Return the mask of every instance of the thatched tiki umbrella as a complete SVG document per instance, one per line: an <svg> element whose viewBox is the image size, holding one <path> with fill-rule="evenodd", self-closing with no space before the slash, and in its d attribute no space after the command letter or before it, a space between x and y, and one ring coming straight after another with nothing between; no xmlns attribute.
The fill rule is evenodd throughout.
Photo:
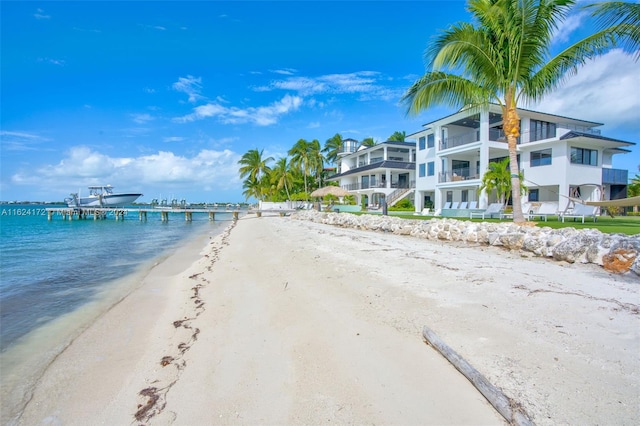
<svg viewBox="0 0 640 426"><path fill-rule="evenodd" d="M350 195L350 193L342 188L337 186L325 186L314 191L309 195L312 197L323 197L327 195L333 195L337 197L342 197Z"/></svg>

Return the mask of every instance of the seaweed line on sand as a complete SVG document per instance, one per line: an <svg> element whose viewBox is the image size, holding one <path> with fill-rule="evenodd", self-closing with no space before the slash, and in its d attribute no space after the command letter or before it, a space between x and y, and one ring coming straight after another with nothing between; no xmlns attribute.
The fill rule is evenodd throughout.
<svg viewBox="0 0 640 426"><path fill-rule="evenodd" d="M172 355L165 355L159 360L162 368L171 366L175 367L175 375L171 381L162 387L157 386L159 379L148 382L157 385L146 387L137 393L141 401L137 405L137 410L133 415L134 419L142 425L161 413L167 405L167 394L180 377L187 365L184 359L184 355L197 340L201 329L192 324L205 309L205 303L200 294L200 290L211 282L202 276L205 272L200 272L187 277L193 280L201 281L191 288L193 292L189 299L193 301L193 315L172 322L172 326L177 329L182 328L192 332L188 341L179 343L176 348L177 352ZM211 242L214 247L211 249L212 255L207 254L203 256L210 261L206 267L207 271L211 271L214 264L218 261L221 248L229 245L229 236L236 224L234 220L220 236L218 244Z"/></svg>

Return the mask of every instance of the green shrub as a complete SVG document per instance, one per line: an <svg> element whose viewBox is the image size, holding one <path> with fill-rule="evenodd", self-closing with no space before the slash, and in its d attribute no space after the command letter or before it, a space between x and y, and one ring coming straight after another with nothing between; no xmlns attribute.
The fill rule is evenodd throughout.
<svg viewBox="0 0 640 426"><path fill-rule="evenodd" d="M390 207L389 206L389 210L394 211L413 211L415 208L413 204L409 199L405 198L397 202L394 206Z"/></svg>

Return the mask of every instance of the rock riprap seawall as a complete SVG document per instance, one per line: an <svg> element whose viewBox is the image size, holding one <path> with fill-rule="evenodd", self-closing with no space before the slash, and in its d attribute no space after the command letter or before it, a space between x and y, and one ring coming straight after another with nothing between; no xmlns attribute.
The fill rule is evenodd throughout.
<svg viewBox="0 0 640 426"><path fill-rule="evenodd" d="M464 242L472 244L500 246L513 250L522 250L539 256L572 263L591 263L599 265L611 272L620 273L634 273L640 277L640 234L632 235L603 233L596 229L584 229L580 230L570 227L555 229L547 227L523 226L508 222L498 223L462 221L448 218L436 218L425 220L415 220L379 215L358 215L342 213L328 213L311 210L295 212L291 217L297 220L306 220L324 224L370 231L388 232L399 235L404 235L433 240L443 240Z"/></svg>

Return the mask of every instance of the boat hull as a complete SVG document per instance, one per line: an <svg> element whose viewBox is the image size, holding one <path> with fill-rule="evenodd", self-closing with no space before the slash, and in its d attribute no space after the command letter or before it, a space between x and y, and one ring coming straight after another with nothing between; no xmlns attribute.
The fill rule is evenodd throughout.
<svg viewBox="0 0 640 426"><path fill-rule="evenodd" d="M77 204L74 199L68 203L69 207L122 207L131 204L143 194L128 193L130 194L111 194L99 196L79 197Z"/></svg>

